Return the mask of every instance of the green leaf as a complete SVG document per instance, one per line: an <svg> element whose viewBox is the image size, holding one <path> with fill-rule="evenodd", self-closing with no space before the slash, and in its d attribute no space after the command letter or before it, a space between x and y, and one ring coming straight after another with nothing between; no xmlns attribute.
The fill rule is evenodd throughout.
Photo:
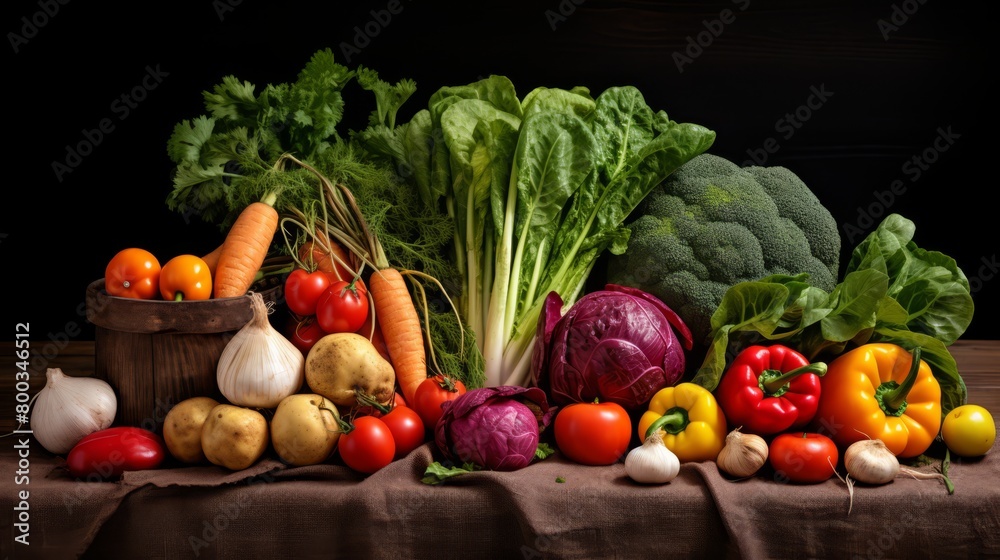
<svg viewBox="0 0 1000 560"><path fill-rule="evenodd" d="M375 70L367 67L357 67L356 76L358 83L363 89L373 92L376 98L376 107L369 118L370 126L384 126L390 129L395 129L396 113L403 104L416 90L415 81L408 79L399 80L396 84L391 84L381 79Z"/></svg>
<svg viewBox="0 0 1000 560"><path fill-rule="evenodd" d="M741 331L751 331L767 335L774 332L788 305L790 292L789 287L779 279L772 279L767 281L745 282L739 283L728 289L711 319L713 336L711 346L701 366L695 374L691 381L711 391L714 391L726 369L726 355L732 335Z"/></svg>
<svg viewBox="0 0 1000 560"><path fill-rule="evenodd" d="M935 337L950 345L965 332L972 320L974 308L968 279L955 260L939 252L923 250L912 241L916 229L913 222L897 214L889 214L877 228L856 247L847 266L847 272L869 268L885 272L891 280L887 291L907 313L906 325L908 329Z"/></svg>
<svg viewBox="0 0 1000 560"><path fill-rule="evenodd" d="M545 443L540 443L536 449L534 456L536 460L543 460L548 457L555 453L555 449L549 445Z"/></svg>
<svg viewBox="0 0 1000 560"><path fill-rule="evenodd" d="M211 92L202 92L205 106L215 119L226 122L225 129L237 126L249 127L255 125L259 109L254 84L246 81L241 81L234 76L230 75L224 77L221 83L213 87Z"/></svg>
<svg viewBox="0 0 1000 560"><path fill-rule="evenodd" d="M447 466L439 462L435 461L428 466L421 481L426 484L433 485L442 483L454 477L482 469L470 462L465 463L460 466Z"/></svg>
<svg viewBox="0 0 1000 560"><path fill-rule="evenodd" d="M851 340L859 330L875 327L877 309L888 288L888 277L880 271L870 269L855 271L847 274L841 283L836 286L830 298L834 303L833 310L823 318L820 325L824 339L835 342L845 342Z"/></svg>

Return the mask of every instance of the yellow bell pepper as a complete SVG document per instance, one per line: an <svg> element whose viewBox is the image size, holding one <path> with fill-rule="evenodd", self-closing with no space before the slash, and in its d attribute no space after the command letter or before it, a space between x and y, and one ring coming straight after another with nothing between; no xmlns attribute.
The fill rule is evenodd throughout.
<svg viewBox="0 0 1000 560"><path fill-rule="evenodd" d="M920 360L920 348L915 349L912 355L906 349L892 343L868 343L841 355L830 362L827 373L821 380L821 393L819 405L814 421L818 430L825 432L840 446L844 447L863 439L881 439L893 454L901 458L915 457L925 452L931 445L939 432L942 419L940 385L927 363Z"/></svg>
<svg viewBox="0 0 1000 560"><path fill-rule="evenodd" d="M643 440L660 428L664 431L663 444L674 453L681 462L715 460L723 447L728 433L726 419L713 394L702 386L687 381L671 387L662 388L651 398L647 411L643 413L638 423L638 435Z"/></svg>

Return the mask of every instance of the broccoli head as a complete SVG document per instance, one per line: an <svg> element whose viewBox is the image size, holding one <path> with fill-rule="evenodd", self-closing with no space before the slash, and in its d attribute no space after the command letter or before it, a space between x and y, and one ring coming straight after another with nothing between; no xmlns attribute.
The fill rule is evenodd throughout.
<svg viewBox="0 0 1000 560"><path fill-rule="evenodd" d="M739 282L756 280L772 274L796 275L807 272L809 284L832 292L838 280L841 241L836 222L828 210L800 178L785 167L741 167L723 157L704 153L687 162L654 189L637 207L626 223L630 233L627 249L621 255L610 255L607 272L608 282L642 289L660 298L680 316L691 330L696 343L707 345L711 334L711 318L728 288Z"/></svg>

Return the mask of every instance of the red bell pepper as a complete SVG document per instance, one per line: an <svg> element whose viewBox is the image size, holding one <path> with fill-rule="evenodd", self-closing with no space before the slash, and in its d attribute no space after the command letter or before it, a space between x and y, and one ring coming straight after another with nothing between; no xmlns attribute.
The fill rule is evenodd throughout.
<svg viewBox="0 0 1000 560"><path fill-rule="evenodd" d="M715 392L716 398L730 426L739 427L745 432L764 436L802 428L812 420L818 408L821 391L820 377L826 373L827 365L822 362L812 363L799 352L783 345L778 344L770 346L754 345L746 348L738 354L723 376Z"/></svg>

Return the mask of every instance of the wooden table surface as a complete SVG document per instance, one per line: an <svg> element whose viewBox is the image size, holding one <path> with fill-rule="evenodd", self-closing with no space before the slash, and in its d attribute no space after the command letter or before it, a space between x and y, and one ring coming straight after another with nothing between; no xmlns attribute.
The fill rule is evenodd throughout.
<svg viewBox="0 0 1000 560"><path fill-rule="evenodd" d="M959 367L960 372L968 388L968 402L983 406L995 414L1000 414L1000 340L958 340L950 349ZM30 349L32 355L28 369L31 374L27 393L32 397L45 385L45 370L49 367L60 367L66 375L81 376L94 375L94 341L69 341L58 347L54 342L31 342ZM0 432L7 433L17 427L15 415L17 373L19 369L14 341L0 342L0 355L8 357L0 367L0 409L7 412L0 415Z"/></svg>

